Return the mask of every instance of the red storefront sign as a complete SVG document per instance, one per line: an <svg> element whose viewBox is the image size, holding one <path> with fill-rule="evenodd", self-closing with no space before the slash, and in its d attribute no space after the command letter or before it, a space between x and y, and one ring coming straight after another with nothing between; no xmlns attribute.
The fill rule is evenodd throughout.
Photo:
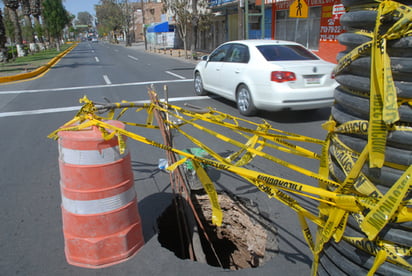
<svg viewBox="0 0 412 276"><path fill-rule="evenodd" d="M341 0L305 0L309 7L318 6L322 6L322 10L320 32L320 41L336 41L336 37L343 32L342 28L339 21L341 16L345 11L344 7L341 3ZM289 10L290 6L295 0L276 1L272 0L265 1L265 5L273 5L274 10ZM257 0L257 3L261 1Z"/></svg>

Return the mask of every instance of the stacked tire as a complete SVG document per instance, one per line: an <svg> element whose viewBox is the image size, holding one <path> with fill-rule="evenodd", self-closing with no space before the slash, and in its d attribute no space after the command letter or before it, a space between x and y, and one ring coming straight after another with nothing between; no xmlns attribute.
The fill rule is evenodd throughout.
<svg viewBox="0 0 412 276"><path fill-rule="evenodd" d="M363 167L362 174L384 195L401 176L404 172L403 168L410 166L412 162L412 121L412 36L407 36L394 40L387 40L387 52L390 57L392 73L397 92L398 99L402 99L404 103L399 108L400 120L395 124L403 127L403 129L390 131L387 139L385 155L385 165L381 168L370 168L367 161ZM335 91L335 103L331 110L332 116L338 126L347 122L359 120L369 121L369 105L371 61L370 51L356 60L355 60L335 77L339 85ZM320 257L318 275L367 275L374 263L376 257L369 252L343 239L338 243L331 241L326 245ZM376 20L378 3L372 0L341 0L347 11L341 18L341 24L347 31L338 37L339 42L346 47L345 51L338 54L338 60L357 47L371 40L370 36L366 35L367 32L373 32ZM343 183L347 175L342 165L341 156L336 154L336 148L342 147L351 151L355 161L368 142L368 135L357 133L335 133L338 143L332 141L329 150L330 170L330 177L337 182ZM412 248L412 221L401 223L388 223L378 235L377 239L386 241L402 247ZM377 270L375 275L412 275L410 268L398 264L385 261ZM350 214L343 236L367 238L361 229L355 214ZM388 27L400 18L396 17L384 18ZM399 0L401 4L412 6L411 0ZM412 264L412 256L402 256L407 263ZM375 240L369 242L369 248L374 248ZM409 200L412 196L408 194L403 200ZM361 31L366 31L363 35Z"/></svg>

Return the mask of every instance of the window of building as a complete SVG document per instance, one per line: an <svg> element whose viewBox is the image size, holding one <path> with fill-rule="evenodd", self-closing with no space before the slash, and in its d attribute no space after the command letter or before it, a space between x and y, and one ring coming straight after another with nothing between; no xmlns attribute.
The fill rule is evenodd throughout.
<svg viewBox="0 0 412 276"><path fill-rule="evenodd" d="M314 50L318 50L319 46L320 30L321 15L322 7L317 6L315 7L309 7L309 13L308 18L289 18L289 10L282 10L276 12L276 26L275 39L282 40L294 41L299 43L305 46L310 49Z"/></svg>

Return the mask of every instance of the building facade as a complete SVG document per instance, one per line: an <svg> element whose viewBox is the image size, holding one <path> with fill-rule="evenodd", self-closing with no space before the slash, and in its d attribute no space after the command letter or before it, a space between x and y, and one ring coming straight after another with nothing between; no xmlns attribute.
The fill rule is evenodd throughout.
<svg viewBox="0 0 412 276"><path fill-rule="evenodd" d="M344 31L339 23L340 17L344 12L344 8L340 0L263 0L220 0L210 0L210 7L215 17L215 25L225 26L223 32L212 32L216 37L211 40L218 43L216 46L223 41L229 41L239 39L259 39L257 38L286 40L295 41L304 45L326 60L336 63L336 59L337 53L345 49L337 41L337 36ZM297 1L307 7L307 17L295 17L290 13ZM218 26L210 26L215 29Z"/></svg>
<svg viewBox="0 0 412 276"><path fill-rule="evenodd" d="M304 45L325 60L336 63L336 55L345 49L337 40L338 35L344 32L340 24L340 17L345 11L340 0L209 0L208 5L210 15L209 26L196 28L195 49L207 52L211 51L223 42L241 39L257 39L262 38L267 39L295 41ZM161 0L146 2L136 10L136 18L138 26L134 29L136 40L143 39L144 28L167 21L170 26L176 24L174 17L165 10ZM297 2L304 5L307 13L305 17L294 17L292 12L296 12L294 6ZM174 47L182 48L182 44L175 30L175 38ZM139 17L143 16L144 20L139 21Z"/></svg>

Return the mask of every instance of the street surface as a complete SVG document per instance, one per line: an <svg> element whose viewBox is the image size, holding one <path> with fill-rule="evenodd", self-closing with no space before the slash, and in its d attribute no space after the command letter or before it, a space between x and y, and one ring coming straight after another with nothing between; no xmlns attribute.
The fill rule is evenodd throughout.
<svg viewBox="0 0 412 276"><path fill-rule="evenodd" d="M193 91L192 71L196 63L167 56L145 52L143 44L127 48L120 45L84 42L80 44L45 75L34 80L10 84L0 85L0 127L2 136L0 146L0 222L0 275L147 275L219 275L228 273L232 275L310 275L312 256L302 235L297 216L291 209L270 198L237 176L222 170L214 180L218 190L228 190L237 195L248 198L257 204L262 214L271 220L277 229L279 248L276 256L258 268L231 271L187 260L182 260L160 245L157 238L157 218L171 202L172 193L168 175L158 169L158 159L166 156L162 150L134 141L129 141L135 180L135 185L146 244L137 254L126 262L110 267L97 270L81 268L69 265L65 258L61 216L57 141L48 139L47 135L72 118L80 108L79 99L86 95L91 100L101 102L106 98L113 102L148 100L148 87L152 84L163 98L163 86L167 84L171 103L180 106L187 103L202 107L213 107L220 111L240 117L235 104L219 98L195 97ZM256 122L267 121L275 128L324 140L326 133L320 125L329 118L330 108L316 111L298 112L268 112L247 119ZM253 169L297 181L304 181L300 175L266 160L256 160ZM161 134L141 128L138 134L161 141ZM304 160L302 166L316 172L319 162ZM303 199L302 203L316 214L316 205L311 199ZM127 119L134 120L132 111ZM219 152L224 153L227 149L221 148ZM321 153L319 147L312 148Z"/></svg>

